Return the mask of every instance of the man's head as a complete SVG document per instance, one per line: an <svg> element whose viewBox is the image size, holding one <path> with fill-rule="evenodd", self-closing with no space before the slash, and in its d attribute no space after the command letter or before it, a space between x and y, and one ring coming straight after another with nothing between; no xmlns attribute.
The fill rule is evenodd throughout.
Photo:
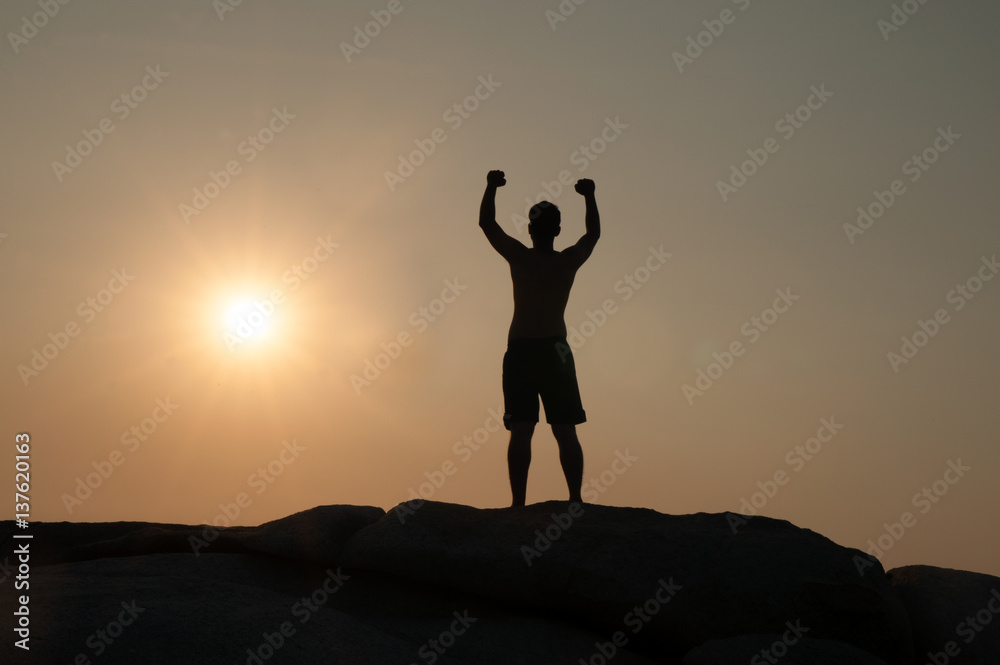
<svg viewBox="0 0 1000 665"><path fill-rule="evenodd" d="M541 201L532 207L529 212L529 222L528 231L533 240L551 240L558 236L560 229L561 215L557 206L547 201Z"/></svg>

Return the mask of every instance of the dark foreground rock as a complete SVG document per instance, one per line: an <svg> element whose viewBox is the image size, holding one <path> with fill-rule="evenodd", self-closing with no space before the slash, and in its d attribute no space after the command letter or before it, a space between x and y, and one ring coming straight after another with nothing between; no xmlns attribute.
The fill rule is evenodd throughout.
<svg viewBox="0 0 1000 665"><path fill-rule="evenodd" d="M218 527L210 525L185 525L138 522L92 523L33 523L30 528L33 538L41 544L31 556L35 566L112 557L135 556L160 553L219 554L227 553L266 554L319 562L336 563L344 545L356 531L380 519L386 513L382 508L361 506L334 505L318 507L254 527ZM13 529L12 522L2 522L3 536L7 538Z"/></svg>
<svg viewBox="0 0 1000 665"><path fill-rule="evenodd" d="M653 511L551 502L518 509L484 510L449 504L401 505L387 513L372 507L322 506L256 527L214 529L198 526L133 523L49 523L30 526L30 653L14 647L10 631L20 592L13 589L16 562L11 522L0 523L1 605L7 637L0 644L0 663L90 664L329 663L614 665L749 663L765 649L782 664L922 665L924 644L955 632L956 613L989 608L981 593L998 578L924 567L901 568L888 578L876 562L859 573L855 557L864 555L790 523L761 517L742 523L729 514L664 515ZM996 641L984 631L964 651L970 663L999 663Z"/></svg>
<svg viewBox="0 0 1000 665"><path fill-rule="evenodd" d="M339 663L365 665L424 663L432 655L438 664L570 663L566 656L586 655L601 636L561 619L505 608L469 594L450 593L388 577L243 554L162 554L120 559L108 558L39 568L32 591L34 633L29 658L13 653L8 639L0 649L0 663L71 664L81 655L95 665L301 664ZM630 665L649 665L656 661L626 653L615 661Z"/></svg>
<svg viewBox="0 0 1000 665"><path fill-rule="evenodd" d="M989 575L936 567L915 565L893 569L888 574L889 581L907 608L914 633L916 651L921 663L932 662L951 665L997 665L1000 661L1000 578Z"/></svg>
<svg viewBox="0 0 1000 665"><path fill-rule="evenodd" d="M854 559L859 553L787 522L767 518L733 521L724 514L664 515L651 510L585 505L573 516L566 502L551 502L518 509L483 510L451 504L428 503L412 514L400 505L378 522L358 532L345 546L343 565L392 574L437 587L464 589L514 605L559 613L612 636L619 632L632 646L664 662L679 661L686 652L710 640L738 635L782 633L789 621L804 626L810 637L840 641L868 652L893 665L912 663L911 636L905 608L893 592L877 563L860 575Z"/></svg>
<svg viewBox="0 0 1000 665"><path fill-rule="evenodd" d="M692 650L684 657L682 665L732 665L738 663L779 663L783 665L885 665L885 661L855 647L839 642L806 638L796 639L784 633L779 635L747 635L719 640L714 640Z"/></svg>

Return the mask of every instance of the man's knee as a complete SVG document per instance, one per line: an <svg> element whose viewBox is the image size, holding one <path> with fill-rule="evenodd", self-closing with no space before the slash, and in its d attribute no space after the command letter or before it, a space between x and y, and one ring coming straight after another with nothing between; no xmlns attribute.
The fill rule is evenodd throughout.
<svg viewBox="0 0 1000 665"><path fill-rule="evenodd" d="M574 424L552 424L551 426L553 434L557 441L561 443L566 442L574 442L577 438Z"/></svg>
<svg viewBox="0 0 1000 665"><path fill-rule="evenodd" d="M533 433L536 423L528 421L513 421L509 423L507 428L511 433L512 438L517 437L531 437Z"/></svg>

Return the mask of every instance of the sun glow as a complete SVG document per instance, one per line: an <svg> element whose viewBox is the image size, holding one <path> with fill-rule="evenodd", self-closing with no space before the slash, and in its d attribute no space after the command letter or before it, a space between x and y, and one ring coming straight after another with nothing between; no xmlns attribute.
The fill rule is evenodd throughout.
<svg viewBox="0 0 1000 665"><path fill-rule="evenodd" d="M248 298L244 297L230 302L226 308L224 315L224 324L225 334L230 346L248 343L260 343L273 338L276 325L277 307L273 302L268 299Z"/></svg>

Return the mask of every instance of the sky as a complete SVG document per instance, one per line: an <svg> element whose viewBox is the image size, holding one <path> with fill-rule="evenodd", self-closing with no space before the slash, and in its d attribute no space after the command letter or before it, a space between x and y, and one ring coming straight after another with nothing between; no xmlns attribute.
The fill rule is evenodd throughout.
<svg viewBox="0 0 1000 665"><path fill-rule="evenodd" d="M416 497L488 508L510 505L500 371L512 309L509 270L476 226L487 171L504 169L508 183L497 194L497 220L508 233L528 244L524 215L529 204L548 198L562 209L561 250L583 234L584 203L572 183L593 178L603 226L597 249L578 274L565 316L588 421L577 428L585 455L584 500L676 514L729 512L781 518L877 556L885 568L921 563L1000 575L998 401L1000 310L997 133L1000 5L986 0L927 3L860 0L716 0L701 2L375 0L371 2L98 0L67 3L7 0L1 7L0 222L0 417L8 445L0 469L13 479L15 436L30 435L30 520L255 525L322 504L393 506ZM536 431L527 501L567 499L554 439L543 422Z"/></svg>

